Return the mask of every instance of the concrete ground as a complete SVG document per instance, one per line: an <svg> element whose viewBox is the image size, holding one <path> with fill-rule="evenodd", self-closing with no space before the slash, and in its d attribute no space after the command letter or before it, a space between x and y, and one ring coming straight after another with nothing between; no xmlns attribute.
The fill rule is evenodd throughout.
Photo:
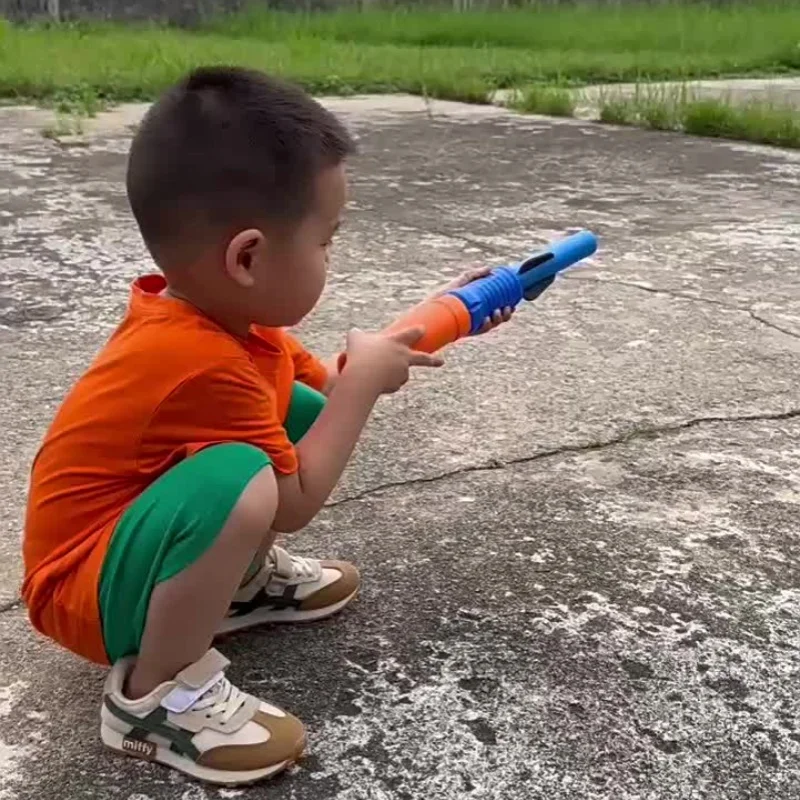
<svg viewBox="0 0 800 800"><path fill-rule="evenodd" d="M337 620L309 627L261 630L220 643L241 685L299 713L310 728L310 758L289 776L255 790L219 791L193 784L162 769L108 755L96 739L102 674L34 635L16 601L20 573L19 540L27 474L38 440L66 389L106 337L125 306L129 281L149 266L126 207L122 181L131 109L100 124L85 147L63 147L40 136L41 118L31 110L0 111L0 342L4 380L0 557L0 790L2 800L274 797L310 800L793 800L800 795L800 560L800 194L800 153L511 114L507 111L395 98L330 101L360 135L363 153L354 164L353 200L327 296L303 330L309 345L332 352L350 325L380 326L467 263L511 260L577 227L592 228L603 240L598 255L497 332L450 348L445 370L417 376L407 390L382 402L328 510L292 543L299 552L355 559L366 580L360 601Z"/></svg>

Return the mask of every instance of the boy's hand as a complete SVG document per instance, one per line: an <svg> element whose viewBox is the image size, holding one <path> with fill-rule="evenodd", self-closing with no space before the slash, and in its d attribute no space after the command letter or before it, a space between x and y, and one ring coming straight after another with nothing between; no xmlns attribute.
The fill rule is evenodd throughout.
<svg viewBox="0 0 800 800"><path fill-rule="evenodd" d="M438 367L445 363L439 356L413 350L412 346L423 336L424 330L420 326L388 334L363 332L357 329L351 330L347 336L346 369L361 372L364 380L373 382L377 391L381 394L389 394L398 391L409 379L410 368L415 366Z"/></svg>
<svg viewBox="0 0 800 800"><path fill-rule="evenodd" d="M451 290L461 288L476 280L488 276L492 271L493 267L489 266L482 266L469 269L434 293L431 297L437 297ZM515 310L507 306L504 310L497 310L491 318L487 317L477 334L483 334L510 320Z"/></svg>

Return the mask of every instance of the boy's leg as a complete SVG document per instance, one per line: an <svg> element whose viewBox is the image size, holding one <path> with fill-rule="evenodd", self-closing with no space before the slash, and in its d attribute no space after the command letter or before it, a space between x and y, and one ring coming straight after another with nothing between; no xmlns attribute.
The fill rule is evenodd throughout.
<svg viewBox="0 0 800 800"><path fill-rule="evenodd" d="M213 544L193 563L170 579L158 584L151 594L146 621L135 666L129 676L126 693L132 700L144 696L185 667L200 659L209 650L218 623L225 615L230 602L239 585L240 577L263 542L272 540L269 525L277 507L277 493L274 476L270 469L262 469L248 484Z"/></svg>
<svg viewBox="0 0 800 800"><path fill-rule="evenodd" d="M234 688L223 675L228 663L217 651L208 649L214 631L233 630L262 622L319 619L335 612L348 603L358 590L359 574L349 563L297 558L274 546L270 524L277 506L277 488L265 453L244 444L213 446L178 464L146 490L120 520L106 554L99 590L105 645L113 667L106 685L101 732L106 745L130 755L160 761L199 778L222 784L245 783L275 774L293 762L302 752L305 740L302 724L295 718ZM325 398L299 383L287 428L299 439L317 417ZM255 553L259 555L252 579L235 591ZM235 600L223 620L232 595Z"/></svg>
<svg viewBox="0 0 800 800"><path fill-rule="evenodd" d="M306 558L290 555L282 548L272 544L274 537L269 537L256 555L231 605L228 615L218 628L218 633L226 633L266 623L299 622L323 619L341 611L355 596L361 583L357 568L347 562ZM289 439L294 443L299 442L315 421L325 404L325 395L297 381L294 387L289 409L284 425Z"/></svg>
<svg viewBox="0 0 800 800"><path fill-rule="evenodd" d="M235 688L224 676L228 663L217 651L209 649L213 633L239 583L240 576L268 533L277 507L277 486L266 456L253 447L231 444L210 448L176 466L147 489L120 520L107 552L100 583L100 599L104 636L112 669L105 687L101 731L102 740L114 750L163 763L202 779L221 784L248 783L277 773L301 756L306 735L298 719Z"/></svg>

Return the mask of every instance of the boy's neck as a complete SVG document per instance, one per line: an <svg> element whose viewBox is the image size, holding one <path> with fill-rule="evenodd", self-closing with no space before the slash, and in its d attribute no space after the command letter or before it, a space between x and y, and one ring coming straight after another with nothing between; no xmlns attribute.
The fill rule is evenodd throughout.
<svg viewBox="0 0 800 800"><path fill-rule="evenodd" d="M168 283L161 294L165 297L181 301L191 306L223 328L232 335L241 339L246 339L250 331L251 323L234 314L221 313L219 309L212 309L210 305L194 299Z"/></svg>

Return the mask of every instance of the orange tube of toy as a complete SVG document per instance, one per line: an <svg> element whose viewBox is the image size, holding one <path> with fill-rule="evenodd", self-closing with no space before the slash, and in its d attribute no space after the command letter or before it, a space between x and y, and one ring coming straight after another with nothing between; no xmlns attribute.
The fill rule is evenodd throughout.
<svg viewBox="0 0 800 800"><path fill-rule="evenodd" d="M414 349L422 352L433 353L447 345L469 334L471 327L471 317L466 307L457 297L450 295L441 296L422 302L384 329L383 333L390 333L418 326L425 327L425 332L419 341L414 345Z"/></svg>
<svg viewBox="0 0 800 800"><path fill-rule="evenodd" d="M471 317L466 307L457 297L450 295L443 295L432 299L424 301L410 310L382 331L385 333L390 333L418 326L425 327L425 332L413 347L417 351L433 353L460 338L467 336L471 329ZM346 361L346 353L341 353L337 359L339 372L343 369Z"/></svg>

